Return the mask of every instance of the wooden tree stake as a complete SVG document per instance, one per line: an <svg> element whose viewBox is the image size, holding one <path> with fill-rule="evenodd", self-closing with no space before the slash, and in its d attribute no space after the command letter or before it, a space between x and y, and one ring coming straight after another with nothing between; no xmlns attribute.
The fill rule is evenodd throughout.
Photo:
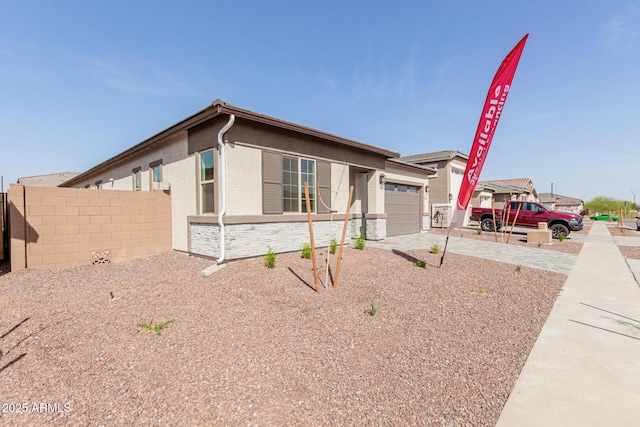
<svg viewBox="0 0 640 427"><path fill-rule="evenodd" d="M348 224L350 208L353 193L354 189L354 186L350 186L348 201L346 209L345 217L342 235L338 258L335 277L333 284L333 287L336 288L338 283L340 268L342 257L344 242L346 235Z"/></svg>
<svg viewBox="0 0 640 427"><path fill-rule="evenodd" d="M314 273L315 289L319 294L319 283L317 266L316 253L314 241L314 237L312 221L312 217L308 186L308 184L305 180L304 186L306 201L306 207L308 219L310 236L310 242L312 253L313 269Z"/></svg>
<svg viewBox="0 0 640 427"><path fill-rule="evenodd" d="M512 233L516 223L520 209L521 209L522 204L521 202L518 206L509 234L508 238L506 243L508 244Z"/></svg>

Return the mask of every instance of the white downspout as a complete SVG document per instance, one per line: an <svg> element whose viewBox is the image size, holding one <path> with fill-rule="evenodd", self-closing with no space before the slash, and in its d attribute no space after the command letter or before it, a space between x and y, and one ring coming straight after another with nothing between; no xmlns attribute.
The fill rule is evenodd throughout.
<svg viewBox="0 0 640 427"><path fill-rule="evenodd" d="M217 264L221 264L225 258L225 231L223 217L226 212L226 171L225 167L226 163L225 144L223 138L224 134L231 128L235 120L235 114L230 114L229 120L223 128L219 131L217 140L220 151L220 175L219 173L220 181L220 185L218 186L220 194L220 207L218 215L218 224L220 228L220 258L216 259Z"/></svg>

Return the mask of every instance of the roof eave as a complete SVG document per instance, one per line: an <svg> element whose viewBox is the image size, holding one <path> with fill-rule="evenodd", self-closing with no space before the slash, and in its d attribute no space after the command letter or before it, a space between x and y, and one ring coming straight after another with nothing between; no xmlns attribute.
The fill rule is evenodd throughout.
<svg viewBox="0 0 640 427"><path fill-rule="evenodd" d="M384 148L363 143L335 135L297 124L236 107L230 104L223 103L218 105L218 112L225 114L233 114L237 117L244 118L256 122L308 135L335 142L355 148L383 155L388 158L395 158L400 157L398 152Z"/></svg>
<svg viewBox="0 0 640 427"><path fill-rule="evenodd" d="M212 104L136 145L116 155L69 180L68 180L58 186L63 187L72 186L107 167L126 159L168 137L178 132L186 130L221 114L230 114L256 122L304 134L346 145L358 149L379 154L387 158L396 158L400 156L398 152L348 139L314 129L278 119L236 107L217 98Z"/></svg>
<svg viewBox="0 0 640 427"><path fill-rule="evenodd" d="M82 181L86 178L106 167L126 159L133 155L150 147L156 143L178 132L189 129L194 126L218 115L218 108L214 105L210 105L160 132L128 149L104 161L84 172L71 179L60 184L59 187L65 187L70 186Z"/></svg>

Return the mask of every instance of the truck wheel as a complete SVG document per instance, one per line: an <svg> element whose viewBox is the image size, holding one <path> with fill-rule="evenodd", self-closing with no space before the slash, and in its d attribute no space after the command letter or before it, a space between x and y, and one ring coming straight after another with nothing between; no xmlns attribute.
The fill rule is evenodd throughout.
<svg viewBox="0 0 640 427"><path fill-rule="evenodd" d="M494 230L494 226L493 221L491 218L486 218L481 220L480 226L483 232L490 232Z"/></svg>
<svg viewBox="0 0 640 427"><path fill-rule="evenodd" d="M561 224L555 224L548 228L552 231L552 236L554 239L558 239L560 234L564 234L564 236L568 236L569 234L569 229L565 226Z"/></svg>

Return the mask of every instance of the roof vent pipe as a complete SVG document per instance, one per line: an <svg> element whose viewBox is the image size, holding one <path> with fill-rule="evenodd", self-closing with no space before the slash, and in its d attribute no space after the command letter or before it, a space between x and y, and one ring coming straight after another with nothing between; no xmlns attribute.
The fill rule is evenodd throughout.
<svg viewBox="0 0 640 427"><path fill-rule="evenodd" d="M225 170L226 161L225 144L223 138L224 134L231 128L235 120L235 114L230 114L229 120L221 130L219 131L217 139L219 149L220 167L220 183L219 187L220 195L219 199L220 201L220 207L218 215L218 224L220 228L220 258L216 259L217 264L221 264L225 258L225 228L223 218L226 212L226 168Z"/></svg>

